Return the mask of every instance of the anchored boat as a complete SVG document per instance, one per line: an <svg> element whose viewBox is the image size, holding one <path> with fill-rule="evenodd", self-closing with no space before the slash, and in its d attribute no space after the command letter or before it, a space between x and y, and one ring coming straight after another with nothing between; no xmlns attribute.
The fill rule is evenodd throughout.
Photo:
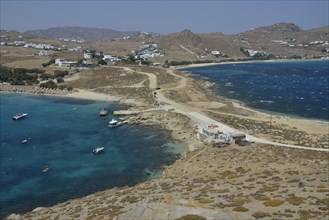
<svg viewBox="0 0 329 220"><path fill-rule="evenodd" d="M99 116L103 117L101 116L105 116L109 113L108 112L105 108L102 108L99 113Z"/></svg>
<svg viewBox="0 0 329 220"><path fill-rule="evenodd" d="M93 152L95 154L100 153L104 151L104 147L100 147L93 149L92 153Z"/></svg>
<svg viewBox="0 0 329 220"><path fill-rule="evenodd" d="M109 120L109 127L114 128L119 126L123 123L120 121L118 121L114 119L113 118L110 122Z"/></svg>
<svg viewBox="0 0 329 220"><path fill-rule="evenodd" d="M15 117L14 115L12 119L14 120L18 120L26 117L27 115L27 113L19 113L15 115Z"/></svg>

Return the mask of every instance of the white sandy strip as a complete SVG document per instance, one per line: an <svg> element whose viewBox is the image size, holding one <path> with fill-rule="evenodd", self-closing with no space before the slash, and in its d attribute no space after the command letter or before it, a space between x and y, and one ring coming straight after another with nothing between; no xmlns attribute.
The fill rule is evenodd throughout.
<svg viewBox="0 0 329 220"><path fill-rule="evenodd" d="M118 101L119 99L119 97L107 95L106 94L98 93L90 91L79 89L79 90L73 93L71 93L65 96L66 97L74 98L79 99L93 100L102 101Z"/></svg>

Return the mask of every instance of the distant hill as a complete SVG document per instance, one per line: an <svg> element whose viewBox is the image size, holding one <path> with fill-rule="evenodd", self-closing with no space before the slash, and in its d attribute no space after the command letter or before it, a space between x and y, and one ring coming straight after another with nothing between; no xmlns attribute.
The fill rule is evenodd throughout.
<svg viewBox="0 0 329 220"><path fill-rule="evenodd" d="M272 25L260 27L237 34L231 35L225 35L221 33L212 33L198 34L194 33L189 30L184 30L180 32L171 34L160 38L153 39L166 53L167 59L189 60L192 59L215 59L210 52L213 51L219 51L228 58L236 59L247 58L241 51L241 48L259 51L263 51L269 54L280 57L302 57L309 58L327 56L321 51L329 46L324 44L318 45L312 45L311 42L318 41L328 41L329 37L329 30L328 26L309 30L304 30L295 24L291 23L278 23Z"/></svg>
<svg viewBox="0 0 329 220"><path fill-rule="evenodd" d="M260 27L253 30L254 31L260 31L277 32L291 32L289 33L297 32L301 32L303 31L300 27L295 24L291 23L286 23L280 22L282 23L279 23L267 26Z"/></svg>
<svg viewBox="0 0 329 220"><path fill-rule="evenodd" d="M275 57L282 58L296 57L301 58L314 58L325 57L329 55L326 51L329 46L327 42L329 38L329 26L321 27L308 30L304 30L295 24L291 23L278 23L276 24L260 27L236 34L226 35L217 30L213 33L194 33L190 30L185 29L179 32L166 35L136 31L117 31L110 29L89 28L75 27L64 27L50 28L46 30L34 30L23 33L1 30L1 35L12 37L6 41L19 40L18 36L22 34L24 40L32 42L48 43L61 46L63 43L52 39L67 38L83 39L87 41L79 46L121 56L125 56L138 48L148 42L155 43L160 50L164 52L164 56L154 58L150 57L151 61L164 63L167 60L185 61L186 60L214 60L218 61L223 60L228 60L249 59L246 54L241 51L245 50L258 51ZM221 56L214 56L212 52L220 51ZM129 36L129 38L114 41L113 38L122 38Z"/></svg>
<svg viewBox="0 0 329 220"><path fill-rule="evenodd" d="M140 32L134 31L118 31L110 29L93 28L79 27L72 27L66 26L68 27L56 27L47 29L37 30L30 30L25 32L25 34L29 34L41 37L45 37L54 39L63 38L69 38L82 39L90 41L107 40L117 38L121 38L131 36Z"/></svg>

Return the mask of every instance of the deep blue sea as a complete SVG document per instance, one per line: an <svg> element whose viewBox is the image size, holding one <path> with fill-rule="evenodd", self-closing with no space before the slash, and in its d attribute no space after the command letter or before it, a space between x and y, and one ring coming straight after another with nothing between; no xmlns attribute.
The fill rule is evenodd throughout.
<svg viewBox="0 0 329 220"><path fill-rule="evenodd" d="M136 184L151 178L160 177L163 166L171 164L177 159L178 154L185 149L182 145L172 142L168 132L152 127L137 125L125 125L115 128L108 128L108 122L113 116L109 115L103 118L99 117L99 110L105 106L111 114L112 110L124 109L125 106L112 103L91 101L63 98L10 94L0 94L1 107L0 128L1 135L0 158L0 219L12 212L19 213L30 211L39 206L47 206L110 188ZM27 112L29 117L16 121L12 120L13 114ZM93 154L92 149L101 145L106 148L102 154ZM45 173L41 172L44 166L49 166L49 171ZM25 139L29 139L29 143L24 144L20 143Z"/></svg>
<svg viewBox="0 0 329 220"><path fill-rule="evenodd" d="M317 61L285 62L267 62L251 63L229 64L224 64L212 66L183 69L196 77L204 79L214 83L214 93L223 97L240 101L244 103L249 107L260 110L274 112L291 116L329 121L329 60L319 60Z"/></svg>

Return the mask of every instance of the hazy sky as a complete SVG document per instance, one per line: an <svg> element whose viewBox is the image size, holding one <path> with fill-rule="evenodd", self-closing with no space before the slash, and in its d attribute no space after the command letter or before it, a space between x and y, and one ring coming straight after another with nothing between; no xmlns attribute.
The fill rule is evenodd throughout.
<svg viewBox="0 0 329 220"><path fill-rule="evenodd" d="M241 1L233 0L229 1L215 0L210 1L196 0L192 1L184 0L176 1L178 0L164 1L157 0L141 1L133 0L129 1L125 0L115 1L108 0L98 1L86 0L82 1L76 0L34 0L0 0L1 4L1 29L24 31L34 29L44 29L52 27L65 26L75 26L105 28L109 28L122 31L140 31L155 32L163 34L167 34L180 31L184 29L189 29L196 33L221 32L225 34L230 34L242 32L256 27L274 24L280 22L284 22L295 23L303 29L311 29L328 25L329 17L328 13L329 9L329 0L303 0L295 1L283 0L269 1L265 0L251 1L247 0Z"/></svg>

